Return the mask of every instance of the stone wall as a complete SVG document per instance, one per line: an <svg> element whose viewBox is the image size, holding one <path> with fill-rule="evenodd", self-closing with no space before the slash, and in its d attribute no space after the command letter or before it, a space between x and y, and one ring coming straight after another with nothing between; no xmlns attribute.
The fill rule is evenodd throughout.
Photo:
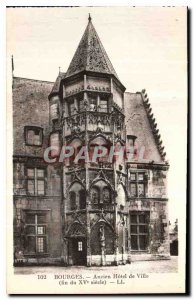
<svg viewBox="0 0 194 300"><path fill-rule="evenodd" d="M48 146L49 120L49 105L48 96L52 88L53 83L49 82L15 77L13 80L13 129L14 155L18 154L29 155L42 156L44 148ZM28 125L33 126L38 126L43 128L43 147L25 146L24 130L24 126Z"/></svg>

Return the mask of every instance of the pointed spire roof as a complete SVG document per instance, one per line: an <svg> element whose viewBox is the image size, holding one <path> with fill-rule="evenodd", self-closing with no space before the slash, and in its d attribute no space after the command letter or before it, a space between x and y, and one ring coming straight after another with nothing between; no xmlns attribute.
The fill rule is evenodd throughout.
<svg viewBox="0 0 194 300"><path fill-rule="evenodd" d="M88 24L80 42L71 62L67 71L66 77L69 77L82 71L90 71L103 73L108 74L113 74L118 80L118 77L106 52L94 27L92 21L90 14L89 13Z"/></svg>

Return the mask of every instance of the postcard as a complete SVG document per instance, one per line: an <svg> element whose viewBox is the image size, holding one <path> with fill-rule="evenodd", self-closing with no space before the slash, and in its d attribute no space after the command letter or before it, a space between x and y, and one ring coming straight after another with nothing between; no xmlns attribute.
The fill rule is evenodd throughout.
<svg viewBox="0 0 194 300"><path fill-rule="evenodd" d="M7 294L184 294L186 290L185 284L186 244L187 104L187 7L53 7L7 7L7 127L8 131L7 182Z"/></svg>

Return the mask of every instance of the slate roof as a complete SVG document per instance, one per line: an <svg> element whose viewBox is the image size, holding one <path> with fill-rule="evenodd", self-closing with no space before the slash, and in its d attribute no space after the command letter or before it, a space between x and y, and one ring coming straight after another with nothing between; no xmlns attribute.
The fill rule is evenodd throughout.
<svg viewBox="0 0 194 300"><path fill-rule="evenodd" d="M157 128L157 124L151 109L147 96L143 89L143 92L133 93L125 92L124 96L124 100L125 118L127 134L131 135L135 135L137 138L136 143L137 141L137 146L140 151L143 146L145 150L144 155L144 160L148 162L153 161L159 163L165 162L165 158L166 154L162 145L161 134L160 136L159 131Z"/></svg>
<svg viewBox="0 0 194 300"><path fill-rule="evenodd" d="M80 72L85 70L88 71L98 72L108 74L113 74L118 80L118 77L106 52L94 27L92 23L90 16L89 21L85 31L83 35L76 51L70 64L65 77L69 77Z"/></svg>
<svg viewBox="0 0 194 300"><path fill-rule="evenodd" d="M58 76L55 82L51 91L50 95L55 94L57 94L59 92L61 80L65 78L66 73L62 72L59 72Z"/></svg>

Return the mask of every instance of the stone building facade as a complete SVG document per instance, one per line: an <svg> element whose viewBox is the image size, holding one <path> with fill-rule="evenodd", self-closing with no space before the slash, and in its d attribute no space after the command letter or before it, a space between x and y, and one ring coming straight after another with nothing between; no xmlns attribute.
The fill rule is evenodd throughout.
<svg viewBox="0 0 194 300"><path fill-rule="evenodd" d="M13 77L13 113L14 147L13 157L14 215L14 251L15 263L81 265L111 265L125 264L135 260L143 260L169 258L168 208L167 187L167 175L169 166L166 160L159 131L145 90L135 93L126 92L113 67L89 17L87 27L66 73L59 72L55 83L37 80ZM113 149L117 149L111 162L105 155L94 161L90 157L96 146L107 148L107 154ZM62 162L58 160L62 146L71 147L75 150L74 155ZM76 156L83 149L88 149L89 156L88 160L80 159L76 162ZM52 163L45 161L44 154L46 149L51 146L56 148L50 152L49 157ZM128 159L119 160L118 149L124 151Z"/></svg>

